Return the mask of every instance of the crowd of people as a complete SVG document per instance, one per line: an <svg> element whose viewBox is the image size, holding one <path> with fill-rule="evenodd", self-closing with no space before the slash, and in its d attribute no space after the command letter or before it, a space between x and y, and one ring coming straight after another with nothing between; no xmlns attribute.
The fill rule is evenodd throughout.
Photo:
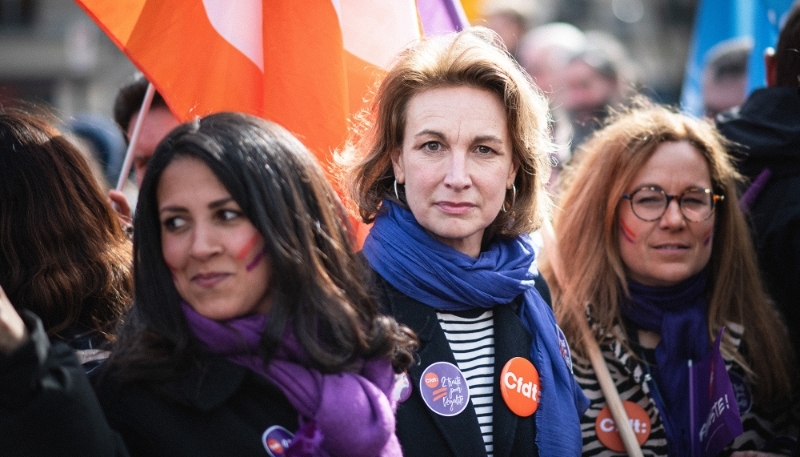
<svg viewBox="0 0 800 457"><path fill-rule="evenodd" d="M800 455L800 331L800 111L800 3L796 3L766 64L768 83L736 107L713 105L714 118L697 119L639 96L621 48L605 35L585 33L567 24L551 24L508 38L482 26L418 41L397 56L328 174L300 141L275 123L242 113L216 113L181 124L158 94L147 113L139 112L148 82L140 75L120 90L114 107L115 121L127 137L140 115L145 120L133 161L138 191L133 208L127 195L107 188L71 136L59 132L57 119L30 109L0 108L0 455L21 456L251 456L615 456ZM715 58L709 81L727 81L730 56ZM362 247L356 244L352 214L371 227Z"/></svg>

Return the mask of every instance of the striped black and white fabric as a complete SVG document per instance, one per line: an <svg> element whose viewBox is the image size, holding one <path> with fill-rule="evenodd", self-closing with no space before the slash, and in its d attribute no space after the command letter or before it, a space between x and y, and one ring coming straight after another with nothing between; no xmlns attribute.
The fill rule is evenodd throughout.
<svg viewBox="0 0 800 457"><path fill-rule="evenodd" d="M490 308L476 316L471 312L459 313L438 312L437 317L448 341L459 368L465 376L471 400L477 416L488 457L493 457L493 408L495 348L493 318L493 312Z"/></svg>
<svg viewBox="0 0 800 457"><path fill-rule="evenodd" d="M600 345L602 354L621 399L635 403L644 409L650 419L650 435L642 445L642 454L647 457L667 456L667 439L663 421L653 398L655 381L650 374L644 361L611 335L607 335L607 342ZM750 401L749 406L739 405L744 431L721 455L728 455L732 449L753 450L783 443L785 439L797 436L800 417L797 404L787 405L779 411L764 412ZM625 456L625 452L616 452L605 447L597 436L597 418L606 403L595 373L587 359L580 358L573 352L574 377L590 401L590 407L581 419L583 445L582 456L587 457L612 457ZM738 351L742 340L743 326L728 321L726 335ZM732 359L724 357L729 375L747 379L746 371ZM745 400L752 399L752 385L743 386ZM622 335L622 330L618 327L613 330L618 335ZM634 352L642 349L632 342Z"/></svg>

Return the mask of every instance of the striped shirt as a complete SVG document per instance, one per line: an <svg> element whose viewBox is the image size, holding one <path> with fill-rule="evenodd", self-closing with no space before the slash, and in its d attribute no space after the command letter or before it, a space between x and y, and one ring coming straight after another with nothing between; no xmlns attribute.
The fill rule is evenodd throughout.
<svg viewBox="0 0 800 457"><path fill-rule="evenodd" d="M467 312L453 313L437 312L437 316L459 368L464 375L469 391L471 401L475 410L485 446L487 456L493 457L493 404L495 348L494 343L493 310L489 309L476 314L475 312Z"/></svg>

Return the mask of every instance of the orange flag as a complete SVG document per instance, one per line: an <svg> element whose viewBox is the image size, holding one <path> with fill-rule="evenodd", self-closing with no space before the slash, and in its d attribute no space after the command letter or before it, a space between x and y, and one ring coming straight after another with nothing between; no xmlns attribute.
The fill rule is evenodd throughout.
<svg viewBox="0 0 800 457"><path fill-rule="evenodd" d="M347 117L360 108L371 83L378 80L398 52L422 35L414 0L394 0L387 2L368 0L117 0L75 0L157 88L177 117L184 121L195 117L226 110L246 112L275 121L296 134L325 164L331 149L340 146L347 133Z"/></svg>
<svg viewBox="0 0 800 457"><path fill-rule="evenodd" d="M399 51L422 35L415 0L112 0L75 0L154 85L177 117L183 121L219 111L240 111L272 120L290 130L315 154L325 169L330 162L331 152L342 145L347 135L348 117L362 108L365 97Z"/></svg>

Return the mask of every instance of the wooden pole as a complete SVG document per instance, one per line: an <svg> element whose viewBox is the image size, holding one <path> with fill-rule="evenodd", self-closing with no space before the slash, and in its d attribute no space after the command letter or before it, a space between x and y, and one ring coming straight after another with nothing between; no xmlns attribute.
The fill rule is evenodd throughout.
<svg viewBox="0 0 800 457"><path fill-rule="evenodd" d="M599 346L586 320L579 319L583 336L583 340L591 363L610 411L614 420L628 455L632 457L643 457L642 451L634 432L630 425L628 416L604 359ZM564 284L561 260L557 248L556 237L552 225L546 220L541 229L544 249L552 267L557 281L562 285Z"/></svg>
<svg viewBox="0 0 800 457"><path fill-rule="evenodd" d="M117 191L122 191L130 173L133 157L133 151L138 141L143 121L147 114L155 94L155 89L151 82L149 83L132 133L129 140L129 144L126 153L121 172L119 176L116 188Z"/></svg>

